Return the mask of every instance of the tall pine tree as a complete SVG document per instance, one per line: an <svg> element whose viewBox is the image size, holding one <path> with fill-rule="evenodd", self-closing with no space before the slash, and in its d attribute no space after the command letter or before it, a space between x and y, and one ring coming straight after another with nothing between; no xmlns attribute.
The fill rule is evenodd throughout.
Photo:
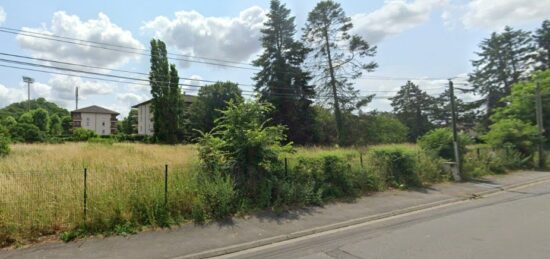
<svg viewBox="0 0 550 259"><path fill-rule="evenodd" d="M338 143L343 144L347 143L344 127L344 117L342 113L343 107L356 107L361 104L368 103L368 100L362 101L359 96L359 91L354 88L352 83L366 71L373 71L378 65L374 62L365 62L365 58L374 56L376 52L376 47L372 47L363 39L359 36L349 34L353 26L350 17L346 16L340 4L330 0L326 0L318 3L308 16L303 38L307 46L312 49L312 68L318 81L318 92L323 97L329 96L326 101L333 107L337 131Z"/></svg>
<svg viewBox="0 0 550 259"><path fill-rule="evenodd" d="M309 143L313 134L313 111L311 107L312 99L315 94L313 87L309 84L310 74L301 68L308 52L301 42L294 40L295 30L294 17L290 16L290 11L278 0L271 0L270 11L267 15L268 19L264 24L261 40L264 51L253 64L262 68L253 78L256 82L256 89L260 94L260 99L271 103L274 107L272 121L277 124L287 125L288 129L287 135L289 140L301 144Z"/></svg>
<svg viewBox="0 0 550 259"><path fill-rule="evenodd" d="M479 46L481 50L475 54L480 58L471 62L474 67L474 71L469 76L469 81L473 86L473 91L483 97L483 103L486 108L486 112L483 123L487 127L489 123L488 117L493 113L495 108L504 106L506 104L500 100L510 94L512 85L521 79L526 77L532 61L532 54L534 50L530 33L520 30L515 30L507 26L502 33L492 33L490 38L483 40Z"/></svg>
<svg viewBox="0 0 550 259"><path fill-rule="evenodd" d="M181 91L179 87L179 77L175 65L168 62L166 47L165 43L160 40L153 39L151 42L151 69L149 74L149 78L151 89L151 95L153 96L152 105L154 125L154 136L157 141L174 145L177 141L177 134L182 114Z"/></svg>
<svg viewBox="0 0 550 259"><path fill-rule="evenodd" d="M542 24L541 28L537 29L534 36L534 39L536 43L537 51L536 59L537 63L537 69L543 70L550 69L550 20L545 20Z"/></svg>
<svg viewBox="0 0 550 259"><path fill-rule="evenodd" d="M433 128L434 125L430 122L433 120L432 116L436 102L435 98L431 97L424 91L419 88L420 87L409 80L405 85L403 85L394 97L390 98L394 112L399 120L409 128L409 141L414 142L421 136Z"/></svg>

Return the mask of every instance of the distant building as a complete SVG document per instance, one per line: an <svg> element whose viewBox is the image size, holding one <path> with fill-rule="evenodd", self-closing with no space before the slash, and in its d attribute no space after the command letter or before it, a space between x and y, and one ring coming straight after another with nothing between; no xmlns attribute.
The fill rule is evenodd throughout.
<svg viewBox="0 0 550 259"><path fill-rule="evenodd" d="M72 122L73 128L83 128L95 131L99 135L108 135L115 134L117 130L117 117L120 113L98 106L95 105L75 110L71 112Z"/></svg>
<svg viewBox="0 0 550 259"><path fill-rule="evenodd" d="M139 135L147 135L152 136L154 133L154 129L153 112L151 108L152 103L152 99L151 99L144 102L137 104L131 107L138 110L138 121L137 130ZM195 100L197 96L188 95L183 94L182 97L186 105L191 105Z"/></svg>

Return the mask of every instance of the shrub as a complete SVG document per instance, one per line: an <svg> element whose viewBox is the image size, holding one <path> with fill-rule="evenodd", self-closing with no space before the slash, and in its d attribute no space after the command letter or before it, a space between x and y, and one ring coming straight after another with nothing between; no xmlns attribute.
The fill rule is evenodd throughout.
<svg viewBox="0 0 550 259"><path fill-rule="evenodd" d="M86 141L92 138L98 137L97 136L97 134L93 131L88 129L82 128L75 128L73 131L73 139L77 141Z"/></svg>
<svg viewBox="0 0 550 259"><path fill-rule="evenodd" d="M212 177L201 177L198 180L198 199L197 203L193 209L193 213L195 221L200 222L204 221L205 217L216 219L222 219L230 215L234 212L235 208L234 204L237 196L235 191L233 182L229 176L216 175Z"/></svg>
<svg viewBox="0 0 550 259"><path fill-rule="evenodd" d="M537 128L529 123L527 123L518 119L502 119L490 126L490 131L482 138L490 145L497 148L506 148L510 147L525 156L529 156L533 154L535 148L535 144L540 141Z"/></svg>
<svg viewBox="0 0 550 259"><path fill-rule="evenodd" d="M4 134L0 134L0 157L2 157L7 156L10 152L10 148L9 146L10 142L9 138L5 135Z"/></svg>
<svg viewBox="0 0 550 259"><path fill-rule="evenodd" d="M18 123L12 130L11 132L12 136L15 141L19 141L31 143L44 141L45 137L44 133L40 131L40 129L36 126L32 124L24 123Z"/></svg>
<svg viewBox="0 0 550 259"><path fill-rule="evenodd" d="M111 138L107 138L93 137L95 138L91 138L86 142L91 143L100 144L111 145L115 143L116 142L115 139Z"/></svg>
<svg viewBox="0 0 550 259"><path fill-rule="evenodd" d="M454 160L454 154L453 135L451 129L447 128L439 128L430 131L418 139L418 143L421 148L425 151L435 156L450 160ZM459 148L463 155L466 151L466 146L469 142L468 138L462 134L459 137Z"/></svg>
<svg viewBox="0 0 550 259"><path fill-rule="evenodd" d="M221 112L221 117L216 120L216 127L209 133L204 133L199 140L199 155L204 173L212 175L230 176L235 182L235 186L242 198L250 200L254 204L261 207L268 206L273 202L272 188L277 185L278 178L282 175L283 169L282 162L278 159L280 153L292 150L290 145L281 145L281 141L285 139L284 126L267 126L267 117L272 108L270 104L255 101L239 102L229 101L226 110Z"/></svg>
<svg viewBox="0 0 550 259"><path fill-rule="evenodd" d="M415 161L415 156L414 152L400 148L394 147L387 147L385 148L379 148L372 150L369 154L370 167L380 175L387 186L403 188L410 186L421 186L421 181L419 176L415 170L416 166Z"/></svg>

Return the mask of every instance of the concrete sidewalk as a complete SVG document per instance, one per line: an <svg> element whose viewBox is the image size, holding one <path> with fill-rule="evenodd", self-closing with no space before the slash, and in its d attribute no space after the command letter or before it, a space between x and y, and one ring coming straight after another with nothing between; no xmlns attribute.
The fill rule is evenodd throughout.
<svg viewBox="0 0 550 259"><path fill-rule="evenodd" d="M428 188L404 191L390 191L378 193L358 199L352 203L337 203L287 212L277 215L270 213L263 213L245 218L238 218L231 221L200 226L189 224L167 230L150 231L127 237L92 238L69 243L41 244L21 249L0 251L0 258L145 258L202 257L213 256L236 251L338 228L447 203L505 189L511 187L550 179L550 172L525 171L506 175L490 176L479 182L437 184Z"/></svg>

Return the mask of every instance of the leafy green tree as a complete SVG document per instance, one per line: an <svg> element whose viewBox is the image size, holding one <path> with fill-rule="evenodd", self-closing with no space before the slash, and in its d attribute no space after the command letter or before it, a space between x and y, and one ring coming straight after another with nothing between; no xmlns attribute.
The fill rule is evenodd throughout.
<svg viewBox="0 0 550 259"><path fill-rule="evenodd" d="M63 134L62 122L60 118L57 114L55 114L50 117L50 127L49 131L52 136L59 136Z"/></svg>
<svg viewBox="0 0 550 259"><path fill-rule="evenodd" d="M46 110L50 116L56 114L61 117L69 115L69 111L65 109L60 107L56 104L48 101L43 98L38 98L38 99L30 101L31 110L33 110L41 108ZM20 116L28 111L27 101L22 102L13 103L1 109L0 110L0 117L11 116L15 118L19 118Z"/></svg>
<svg viewBox="0 0 550 259"><path fill-rule="evenodd" d="M71 131L72 127L72 118L69 116L65 116L61 117L61 123L63 131L63 135L69 135Z"/></svg>
<svg viewBox="0 0 550 259"><path fill-rule="evenodd" d="M471 62L475 70L469 74L469 81L473 86L473 91L484 97L480 104L484 104L486 108L486 115L484 121L484 126L489 124L488 117L493 114L495 108L504 106L506 104L500 99L510 94L512 85L528 75L528 72L532 63L532 56L535 49L532 43L532 38L529 32L519 30L515 30L507 26L502 33L492 33L490 38L483 40L479 46L481 50L475 54L480 58Z"/></svg>
<svg viewBox="0 0 550 259"><path fill-rule="evenodd" d="M131 109L127 117L124 118L121 122L121 128L119 131L125 134L136 134L137 130L136 126L138 122L138 113L137 109Z"/></svg>
<svg viewBox="0 0 550 259"><path fill-rule="evenodd" d="M505 148L510 147L521 153L522 155L527 156L532 155L539 140L538 131L537 127L530 123L513 118L509 119L503 119L491 125L489 132L485 135L483 137L486 142L491 145L498 148Z"/></svg>
<svg viewBox="0 0 550 259"><path fill-rule="evenodd" d="M2 119L1 124L7 128L9 131L17 125L17 121L13 116L9 116L9 115Z"/></svg>
<svg viewBox="0 0 550 259"><path fill-rule="evenodd" d="M434 109L435 99L422 90L416 85L409 80L405 85L403 85L394 97L390 98L393 110L397 117L409 130L409 141L414 142L418 139L417 138L423 135L434 127L430 120Z"/></svg>
<svg viewBox="0 0 550 259"><path fill-rule="evenodd" d="M48 113L45 109L39 108L40 109L33 110L31 111L32 115L33 123L35 125L43 132L48 132L49 130L49 126L50 122Z"/></svg>
<svg viewBox="0 0 550 259"><path fill-rule="evenodd" d="M366 58L374 56L377 48L371 46L359 36L349 34L353 26L350 17L346 16L340 4L330 0L326 0L318 3L314 9L309 13L303 36L303 40L312 51L312 69L317 75L318 91L333 108L335 117L338 142L342 144L347 142L344 129L344 116L341 107L360 107L369 100L363 101L359 95L359 91L354 88L352 84L354 80L361 76L363 72L373 71L378 65L374 62L365 62Z"/></svg>
<svg viewBox="0 0 550 259"><path fill-rule="evenodd" d="M293 39L296 32L294 18L290 14L290 10L278 0L271 0L270 11L267 15L268 19L264 24L261 40L264 51L254 62L255 66L261 67L261 71L254 76L256 83L256 89L260 94L260 100L270 102L274 107L272 118L272 123L286 125L288 129L287 135L290 141L303 144L311 141L313 120L311 105L315 92L313 86L308 83L311 78L310 73L303 70L302 66L309 51L302 43Z"/></svg>
<svg viewBox="0 0 550 259"><path fill-rule="evenodd" d="M491 121L496 123L505 119L517 119L535 125L536 123L535 98L535 94L536 82L539 82L543 101L543 118L544 128L550 129L550 105L548 105L548 94L550 94L550 69L547 70L535 72L530 80L520 82L513 85L511 94L507 97L503 99L507 104L507 106L496 109L494 114L491 117ZM545 131L546 140L550 140L550 130Z"/></svg>
<svg viewBox="0 0 550 259"><path fill-rule="evenodd" d="M238 191L245 200L252 201L251 204L257 204L261 207L268 206L273 202L271 195L274 190L274 184L283 171L279 156L281 152L290 151L291 145L280 145L285 138L283 125L271 126L266 125L267 117L273 108L269 103L263 103L255 101L237 102L232 100L228 104L227 109L222 112L222 116L216 121L216 126L211 133L204 133L199 142L199 155L203 169L212 176L220 175L229 176L234 179Z"/></svg>
<svg viewBox="0 0 550 259"><path fill-rule="evenodd" d="M18 141L20 141L30 143L37 142L41 142L45 140L45 137L44 132L41 131L36 125L28 123L20 122L13 128L11 132L13 140Z"/></svg>
<svg viewBox="0 0 550 259"><path fill-rule="evenodd" d="M25 113L24 113L19 117L18 122L21 123L33 124L34 123L33 116L31 112L27 112Z"/></svg>
<svg viewBox="0 0 550 259"><path fill-rule="evenodd" d="M408 128L392 114L382 113L372 113L370 114L361 114L353 121L353 125L349 125L356 129L356 134L354 135L355 143L353 143L359 145L374 144L380 144L399 143L406 142L408 138Z"/></svg>
<svg viewBox="0 0 550 259"><path fill-rule="evenodd" d="M203 132L209 132L214 128L216 120L222 115L222 111L227 109L228 102L232 100L236 103L239 103L243 101L240 90L237 84L230 82L217 82L217 83L201 87L198 93L196 101L191 104L189 115L191 124L193 129Z"/></svg>
<svg viewBox="0 0 550 259"><path fill-rule="evenodd" d="M315 120L314 128L313 141L315 144L328 145L338 143L336 138L337 134L336 126L334 122L334 114L330 110L323 107L319 105L313 105Z"/></svg>
<svg viewBox="0 0 550 259"><path fill-rule="evenodd" d="M541 28L537 29L534 36L535 41L537 46L537 50L536 61L538 62L537 67L540 70L550 69L550 20L545 20L542 24Z"/></svg>
<svg viewBox="0 0 550 259"><path fill-rule="evenodd" d="M168 62L166 47L165 43L160 40L153 39L151 42L151 70L149 74L149 79L151 87L151 93L153 97L152 105L154 124L154 135L157 140L161 142L172 144L177 143L177 134L182 112L181 91L179 84L179 77L175 65Z"/></svg>

